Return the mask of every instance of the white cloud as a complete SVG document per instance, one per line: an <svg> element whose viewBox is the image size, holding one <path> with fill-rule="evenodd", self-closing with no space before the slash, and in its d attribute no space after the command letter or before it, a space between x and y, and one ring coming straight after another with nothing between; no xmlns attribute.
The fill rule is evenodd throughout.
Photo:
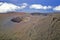
<svg viewBox="0 0 60 40"><path fill-rule="evenodd" d="M18 9L22 9L26 7L27 5L28 4L24 3L20 6L17 6L11 3L8 3L4 2L6 3L0 2L0 13L11 12L12 11L16 11Z"/></svg>
<svg viewBox="0 0 60 40"><path fill-rule="evenodd" d="M1 5L4 3L0 2L0 6Z"/></svg>
<svg viewBox="0 0 60 40"><path fill-rule="evenodd" d="M42 9L46 10L47 9L51 9L53 7L49 6L45 6L38 4L33 4L29 7L32 9L32 8L35 9Z"/></svg>
<svg viewBox="0 0 60 40"><path fill-rule="evenodd" d="M22 9L27 7L29 5L27 3L23 3L21 7L20 8Z"/></svg>
<svg viewBox="0 0 60 40"><path fill-rule="evenodd" d="M54 6L53 10L58 11L60 11L60 5L55 7Z"/></svg>

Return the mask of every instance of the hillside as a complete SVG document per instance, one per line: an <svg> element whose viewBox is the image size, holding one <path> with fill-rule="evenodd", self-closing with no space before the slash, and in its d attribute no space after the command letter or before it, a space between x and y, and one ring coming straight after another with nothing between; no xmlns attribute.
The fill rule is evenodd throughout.
<svg viewBox="0 0 60 40"><path fill-rule="evenodd" d="M37 14L33 15L25 13L13 13L15 12L11 13L0 14L0 40L60 40L60 14L58 13L56 13L54 14L55 13L46 15L45 14L43 15L44 14L36 15ZM12 22L11 19L14 19ZM23 19L20 21L18 20ZM20 22L17 22L18 21Z"/></svg>

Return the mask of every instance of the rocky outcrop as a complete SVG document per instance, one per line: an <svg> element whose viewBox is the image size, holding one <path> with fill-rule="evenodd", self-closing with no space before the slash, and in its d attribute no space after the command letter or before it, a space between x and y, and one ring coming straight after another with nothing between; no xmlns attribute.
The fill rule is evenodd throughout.
<svg viewBox="0 0 60 40"><path fill-rule="evenodd" d="M12 18L11 21L14 22L18 23L22 21L22 17L14 17L16 18Z"/></svg>

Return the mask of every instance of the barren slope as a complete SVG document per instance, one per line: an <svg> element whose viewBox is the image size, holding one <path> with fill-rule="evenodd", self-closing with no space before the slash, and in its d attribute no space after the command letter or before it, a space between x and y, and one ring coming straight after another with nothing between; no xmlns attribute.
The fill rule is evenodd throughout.
<svg viewBox="0 0 60 40"><path fill-rule="evenodd" d="M45 16L41 15L28 15L24 14L22 15L18 13L19 14L0 14L0 40L58 40L56 39L60 40L60 31L59 33L60 29L60 14L54 14ZM23 16L24 18L24 20L19 23L12 22L11 19L15 17L18 17L16 16L21 17ZM25 22L25 20L26 20L26 21Z"/></svg>

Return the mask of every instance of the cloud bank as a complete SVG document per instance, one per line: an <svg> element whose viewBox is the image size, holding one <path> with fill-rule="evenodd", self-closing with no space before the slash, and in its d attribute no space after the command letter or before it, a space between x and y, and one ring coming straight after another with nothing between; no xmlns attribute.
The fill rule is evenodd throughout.
<svg viewBox="0 0 60 40"><path fill-rule="evenodd" d="M47 9L51 9L53 7L51 6L44 6L40 4L33 4L29 7L32 9L42 9L46 10Z"/></svg>
<svg viewBox="0 0 60 40"><path fill-rule="evenodd" d="M49 6L44 6L40 4L34 4L30 5L26 3L23 3L19 6L16 5L11 3L4 2L0 2L0 13L13 12L14 11L23 9L27 7L30 9L43 10L48 10L52 9L54 11L60 11L60 5L58 6L54 6L56 7L51 6L47 5Z"/></svg>
<svg viewBox="0 0 60 40"><path fill-rule="evenodd" d="M10 3L2 3L1 1L0 6L0 13L7 12L14 11L20 8L20 7Z"/></svg>
<svg viewBox="0 0 60 40"><path fill-rule="evenodd" d="M6 3L0 2L0 13L4 13L9 12L16 11L16 10L25 8L27 5L26 3L23 3L22 6L18 6L11 3L8 3L4 2Z"/></svg>
<svg viewBox="0 0 60 40"><path fill-rule="evenodd" d="M55 7L52 9L55 11L60 11L60 5Z"/></svg>

